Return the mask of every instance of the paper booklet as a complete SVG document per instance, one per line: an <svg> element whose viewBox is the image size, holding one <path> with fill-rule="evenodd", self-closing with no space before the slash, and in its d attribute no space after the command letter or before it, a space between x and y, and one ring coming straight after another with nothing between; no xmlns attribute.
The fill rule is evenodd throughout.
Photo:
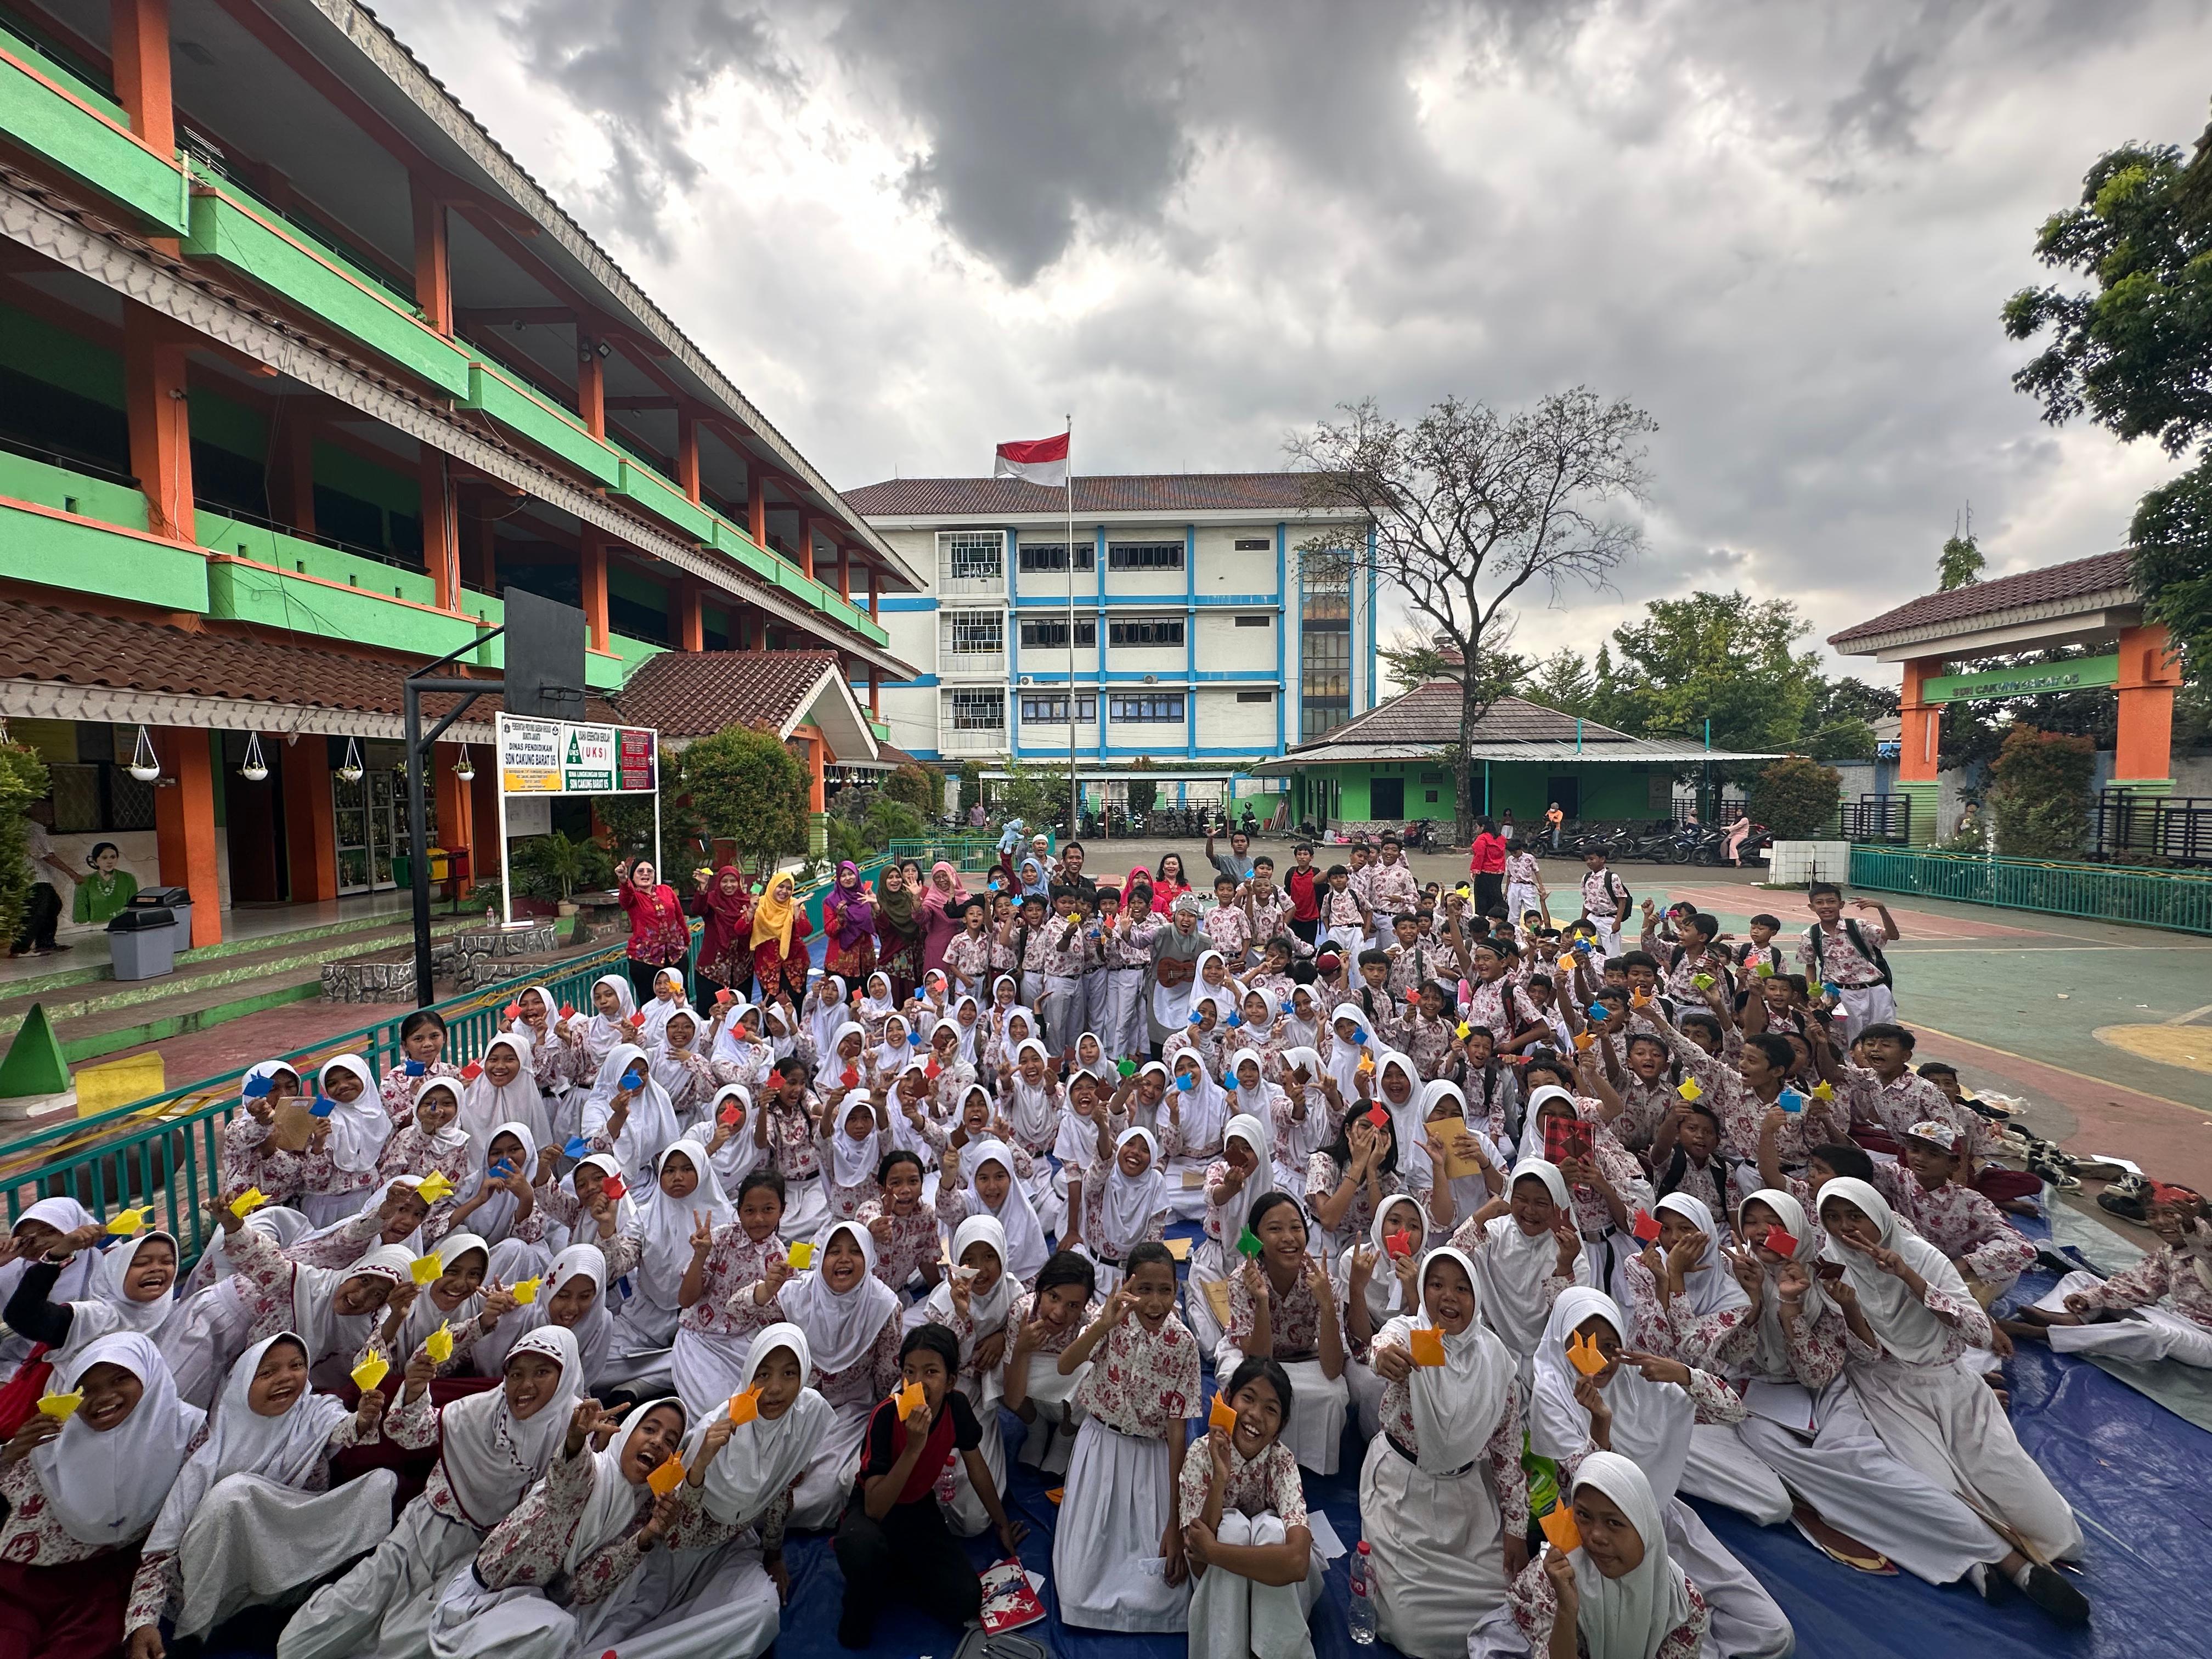
<svg viewBox="0 0 2212 1659"><path fill-rule="evenodd" d="M1034 1582L1017 1559L1009 1558L994 1563L981 1573L982 1596L981 1622L985 1632L994 1635L1042 1620L1047 1613L1039 1592L1042 1581Z"/></svg>
<svg viewBox="0 0 2212 1659"><path fill-rule="evenodd" d="M1752 1380L1743 1384L1742 1401L1750 1413L1808 1437L1814 1434L1815 1426L1814 1397L1808 1389L1797 1383Z"/></svg>

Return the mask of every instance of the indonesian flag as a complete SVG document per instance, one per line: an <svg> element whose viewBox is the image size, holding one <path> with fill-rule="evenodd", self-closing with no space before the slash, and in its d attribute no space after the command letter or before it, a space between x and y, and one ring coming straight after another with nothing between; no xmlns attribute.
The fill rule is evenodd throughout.
<svg viewBox="0 0 2212 1659"><path fill-rule="evenodd" d="M1069 434L1065 432L1049 438L1006 442L997 446L993 476L1018 477L1041 485L1063 488L1068 482Z"/></svg>

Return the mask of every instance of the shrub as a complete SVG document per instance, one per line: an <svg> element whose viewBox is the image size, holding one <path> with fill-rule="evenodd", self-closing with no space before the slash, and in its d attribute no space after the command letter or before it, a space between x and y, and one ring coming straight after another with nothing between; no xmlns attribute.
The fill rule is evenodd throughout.
<svg viewBox="0 0 2212 1659"><path fill-rule="evenodd" d="M982 797L981 769L979 763L971 760L961 763L958 771L957 804L961 812L965 815Z"/></svg>
<svg viewBox="0 0 2212 1659"><path fill-rule="evenodd" d="M712 836L732 841L748 867L807 850L809 772L772 731L735 724L690 744L683 756L684 791Z"/></svg>
<svg viewBox="0 0 2212 1659"><path fill-rule="evenodd" d="M32 887L43 875L33 876L27 860L25 808L46 795L50 779L46 763L35 750L23 744L0 743L0 934L11 940L19 934Z"/></svg>
<svg viewBox="0 0 2212 1659"><path fill-rule="evenodd" d="M2095 753L2093 738L2048 732L2017 723L2008 734L1991 769L1995 783L1989 796L1999 854L2007 857L2039 859L2066 858L2080 854L2085 844Z"/></svg>
<svg viewBox="0 0 2212 1659"><path fill-rule="evenodd" d="M883 798L908 805L926 822L942 810L944 778L941 774L912 763L900 766L887 777L880 788Z"/></svg>
<svg viewBox="0 0 2212 1659"><path fill-rule="evenodd" d="M573 839L557 831L518 842L510 854L510 870L516 894L555 902L569 900L575 891L612 887L615 880L614 859L607 850L589 839Z"/></svg>
<svg viewBox="0 0 2212 1659"><path fill-rule="evenodd" d="M1775 841L1808 839L1830 826L1838 814L1842 781L1838 771L1803 757L1790 757L1767 765L1751 782L1747 792L1747 808L1752 818L1766 825Z"/></svg>

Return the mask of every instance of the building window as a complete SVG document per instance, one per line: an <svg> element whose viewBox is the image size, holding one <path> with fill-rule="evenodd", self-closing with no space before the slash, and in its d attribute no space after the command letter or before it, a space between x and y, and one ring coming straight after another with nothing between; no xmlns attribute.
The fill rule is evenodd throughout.
<svg viewBox="0 0 2212 1659"><path fill-rule="evenodd" d="M1255 691L1239 691L1237 695L1237 703L1261 704L1273 703L1274 693L1267 689Z"/></svg>
<svg viewBox="0 0 2212 1659"><path fill-rule="evenodd" d="M1271 623L1273 617L1266 613L1254 614L1239 614L1234 619L1234 626L1240 628L1267 628Z"/></svg>
<svg viewBox="0 0 2212 1659"><path fill-rule="evenodd" d="M996 611L957 611L946 613L950 648L953 654L989 654L1001 653L1005 649L1003 613Z"/></svg>
<svg viewBox="0 0 2212 1659"><path fill-rule="evenodd" d="M1063 543L1033 544L1024 541L1018 549L1018 568L1023 573L1064 572L1069 568L1066 544ZM1079 543L1076 547L1074 568L1079 572L1095 570L1095 544L1089 543Z"/></svg>
<svg viewBox="0 0 2212 1659"><path fill-rule="evenodd" d="M1271 546L1270 541L1264 538L1236 538L1234 545L1237 551L1267 551Z"/></svg>
<svg viewBox="0 0 2212 1659"><path fill-rule="evenodd" d="M1110 700L1111 718L1118 722L1182 722L1184 719L1185 696L1180 693L1115 696Z"/></svg>
<svg viewBox="0 0 2212 1659"><path fill-rule="evenodd" d="M1185 544L1180 540L1170 542L1114 543L1109 544L1109 569L1113 570L1182 570L1185 562Z"/></svg>
<svg viewBox="0 0 2212 1659"><path fill-rule="evenodd" d="M947 579L957 580L996 580L1003 576L1004 532L964 531L939 533L939 556Z"/></svg>
<svg viewBox="0 0 2212 1659"><path fill-rule="evenodd" d="M996 690L956 690L950 693L952 729L963 731L1000 731L1005 726L1003 692Z"/></svg>
<svg viewBox="0 0 2212 1659"><path fill-rule="evenodd" d="M1343 554L1308 553L1302 562L1303 586L1299 648L1302 740L1311 740L1346 723L1351 718L1351 565Z"/></svg>
<svg viewBox="0 0 2212 1659"><path fill-rule="evenodd" d="M1065 695L1038 696L1025 695L1020 698L1020 716L1024 724L1067 725L1069 700ZM1079 696L1075 700L1077 721L1095 721L1097 715L1097 700L1095 696Z"/></svg>
<svg viewBox="0 0 2212 1659"><path fill-rule="evenodd" d="M1185 641L1185 623L1182 617L1146 617L1109 620L1109 644L1115 647L1182 647Z"/></svg>
<svg viewBox="0 0 2212 1659"><path fill-rule="evenodd" d="M1020 623L1020 643L1023 648L1055 648L1066 650L1068 641L1068 623L1065 616L1057 617L1024 617ZM1094 618L1079 618L1074 624L1076 646L1085 649L1096 646L1096 623Z"/></svg>

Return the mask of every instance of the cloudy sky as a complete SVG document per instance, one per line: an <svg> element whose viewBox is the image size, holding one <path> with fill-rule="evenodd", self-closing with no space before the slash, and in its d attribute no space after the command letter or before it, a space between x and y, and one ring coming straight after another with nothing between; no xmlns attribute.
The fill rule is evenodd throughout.
<svg viewBox="0 0 2212 1659"><path fill-rule="evenodd" d="M1258 469L1281 465L1285 434L1366 393L1408 416L1448 392L1508 408L1577 382L1639 403L1656 417L1645 555L1605 592L1576 589L1522 617L1522 649L1589 641L1652 596L1729 585L1796 600L1823 635L1931 586L1934 556L1964 505L1997 573L2117 546L2137 494L2172 470L2153 449L2043 424L2008 378L2022 355L1997 325L2002 299L2040 276L2030 245L2098 153L2128 140L2192 143L2212 94L2212 4L2178 0L1486 0L1412 5L1389 0L794 0L758 9L740 0L380 0L378 12L836 483L987 471L995 441L1051 433L1073 410L1079 471Z"/></svg>

